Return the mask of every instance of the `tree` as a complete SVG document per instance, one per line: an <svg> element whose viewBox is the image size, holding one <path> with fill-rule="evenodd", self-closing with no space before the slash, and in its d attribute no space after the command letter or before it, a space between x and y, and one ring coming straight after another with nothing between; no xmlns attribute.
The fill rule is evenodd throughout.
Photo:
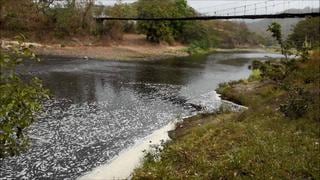
<svg viewBox="0 0 320 180"><path fill-rule="evenodd" d="M28 143L28 138L24 136L24 129L36 120L36 113L41 110L41 103L44 98L48 98L48 91L44 89L39 79L35 78L28 82L25 82L21 80L16 71L17 65L22 63L24 58L35 58L35 55L24 45L20 42L19 46L13 47L8 50L0 49L0 103L0 157L17 154L21 150L25 148Z"/></svg>
<svg viewBox="0 0 320 180"><path fill-rule="evenodd" d="M124 32L134 32L135 30L135 26L134 22L130 21L109 20L100 23L102 26L99 33L101 35L105 35L112 39L117 40L122 40ZM110 6L106 8L102 14L105 15L112 17L135 17L137 13L135 8L134 5L124 3L120 0L113 6Z"/></svg>
<svg viewBox="0 0 320 180"><path fill-rule="evenodd" d="M142 22L138 22L138 29L140 33L146 34L146 38L150 41L159 43L161 41L169 41L173 40L172 35L172 30L170 27L170 22L168 21L140 21ZM171 9L172 9L173 5L172 1L168 0L159 1L155 0L139 0L137 4L138 16L138 17L145 18L171 17L172 13Z"/></svg>
<svg viewBox="0 0 320 180"><path fill-rule="evenodd" d="M144 18L150 18L173 17L183 17L190 16L194 15L195 11L187 5L187 0L164 0L160 1L156 0L139 0L137 3L138 16ZM192 22L180 21L142 21L138 23L138 29L141 33L146 34L148 40L154 42L167 41L165 42L171 43L175 40L183 40L184 31L186 30L186 26Z"/></svg>
<svg viewBox="0 0 320 180"><path fill-rule="evenodd" d="M83 29L87 28L89 24L88 23L90 20L87 18L92 18L88 15L92 14L92 9L94 5L94 0L87 0L85 3L85 5L83 9L81 23Z"/></svg>
<svg viewBox="0 0 320 180"><path fill-rule="evenodd" d="M274 37L276 39L279 44L281 48L281 52L285 57L285 59L288 59L288 56L291 54L290 49L290 45L288 41L284 41L282 37L281 30L281 25L275 22L273 22L270 26L269 24L267 31L270 31L272 33L272 37Z"/></svg>
<svg viewBox="0 0 320 180"><path fill-rule="evenodd" d="M197 26L198 23L194 21L172 21L171 24L171 26L173 30L173 36L175 40L178 40L184 42L186 38L185 33L190 26ZM175 3L175 11L173 11L173 17L191 17L195 15L197 15L196 14L195 10L188 6L187 1L185 0L176 0Z"/></svg>
<svg viewBox="0 0 320 180"><path fill-rule="evenodd" d="M289 34L289 39L297 49L302 49L306 47L303 45L307 43L310 44L311 48L315 48L320 46L320 19L319 17L315 17L313 18L308 18L299 22L295 27L294 26L293 32L290 36Z"/></svg>
<svg viewBox="0 0 320 180"><path fill-rule="evenodd" d="M0 16L1 29L6 29L10 31L18 32L27 31L31 30L36 29L42 20L41 19L42 17L37 15L37 9L33 1L31 0L17 0L13 1L3 0L0 3L1 7Z"/></svg>

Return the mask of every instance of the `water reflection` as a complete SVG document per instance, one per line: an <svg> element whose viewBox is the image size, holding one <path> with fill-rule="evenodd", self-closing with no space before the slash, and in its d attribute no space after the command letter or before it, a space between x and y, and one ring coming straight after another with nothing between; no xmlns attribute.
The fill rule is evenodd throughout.
<svg viewBox="0 0 320 180"><path fill-rule="evenodd" d="M52 178L57 179L74 178L103 163L107 162L125 148L129 147L138 139L145 137L153 131L163 126L178 116L184 116L194 114L198 110L190 105L189 101L198 102L205 106L210 106L218 100L213 91L220 82L239 79L247 77L250 72L247 67L253 59L265 59L266 53L219 53L206 57L179 58L150 62L120 62L73 59L64 59L52 57L45 58L40 64L28 63L21 67L21 72L24 76L35 75L44 80L45 86L49 88L54 96L54 100L46 103L46 110L39 120L30 127L28 132L32 139L32 145L28 151L19 156L1 159L0 164L1 169L0 178L8 179L13 178L27 179Z"/></svg>
<svg viewBox="0 0 320 180"><path fill-rule="evenodd" d="M203 56L186 58L175 58L161 61L147 62L119 62L101 61L74 59L64 59L52 57L46 58L39 64L30 63L23 69L30 74L35 74L44 80L45 85L50 89L57 98L65 98L70 99L75 103L101 101L106 101L111 96L119 96L119 92L128 88L137 94L146 95L154 93L159 88L151 88L143 84L164 84L179 85L180 89L194 86L195 84L198 86L188 93L196 95L210 89L214 89L218 83L247 76L250 71L245 69L253 60L281 57L280 55L268 53L254 53L219 53L204 57Z"/></svg>

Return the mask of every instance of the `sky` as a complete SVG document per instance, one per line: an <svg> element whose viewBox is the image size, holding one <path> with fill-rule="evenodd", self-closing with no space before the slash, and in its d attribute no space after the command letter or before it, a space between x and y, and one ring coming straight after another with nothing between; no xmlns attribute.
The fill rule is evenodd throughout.
<svg viewBox="0 0 320 180"><path fill-rule="evenodd" d="M310 7L319 8L319 0L269 0L266 5L266 0L223 0L225 1L219 0L187 0L189 5L197 10L197 11L207 15L242 15L246 11L247 14L264 14L267 12L268 14L273 13L280 12L286 9L301 9L306 7ZM118 1L116 0L96 0L97 5L98 4L111 5ZM128 3L136 1L134 0L124 0L122 2ZM267 6L267 8L264 7Z"/></svg>

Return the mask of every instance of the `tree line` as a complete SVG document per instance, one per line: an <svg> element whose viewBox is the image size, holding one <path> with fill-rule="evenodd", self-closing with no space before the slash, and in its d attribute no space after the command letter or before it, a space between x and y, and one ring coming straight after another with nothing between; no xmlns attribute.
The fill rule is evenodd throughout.
<svg viewBox="0 0 320 180"><path fill-rule="evenodd" d="M101 26L94 21L93 16L130 17L142 17L146 18L165 17L177 17L200 16L201 14L187 4L187 0L138 0L133 3L124 3L120 0L112 6L104 6L95 4L93 0L18 0L12 1L4 0L0 0L0 19L1 33L5 36L20 33L39 39L51 37L60 39L79 35L94 36L98 38L105 37L115 41L122 41L124 33L130 33L145 34L148 41L156 43L165 42L172 45L176 42L187 44L190 46L190 51L201 49L206 49L214 47L231 48L242 46L254 46L267 44L267 40L258 34L250 31L247 27L246 23L238 21L237 22L227 21L120 21L114 20L104 21ZM292 42L298 43L296 47L302 47L303 43L306 39L311 42L312 46L319 46L319 18L312 18L298 24L291 36ZM303 33L305 31L310 33Z"/></svg>
<svg viewBox="0 0 320 180"><path fill-rule="evenodd" d="M103 6L95 5L93 0L40 0L36 1L32 0L20 0L12 1L0 0L1 9L0 24L5 34L15 32L27 34L41 38L48 35L57 38L62 38L75 35L94 35L99 37L106 36L114 40L121 40L124 33L134 33L145 34L148 41L157 43L164 42L171 44L178 42L189 44L203 48L218 46L234 47L240 44L249 44L256 45L262 42L262 38L248 30L245 23L238 23L227 21L212 21L208 22L196 21L140 21L136 22L132 21L105 21L100 28L92 17L102 15L122 17L182 17L200 15L197 11L188 5L186 0L139 0L134 3L123 3L120 1L112 6Z"/></svg>

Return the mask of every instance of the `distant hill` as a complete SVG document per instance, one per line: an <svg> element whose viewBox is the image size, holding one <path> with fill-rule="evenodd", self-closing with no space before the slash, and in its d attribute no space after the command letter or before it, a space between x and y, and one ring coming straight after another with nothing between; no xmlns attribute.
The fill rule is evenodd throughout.
<svg viewBox="0 0 320 180"><path fill-rule="evenodd" d="M268 26L269 25L273 22L275 22L279 23L282 27L282 32L285 37L287 37L292 31L295 26L299 21L303 19L303 18L290 18L286 19L265 19L251 22L247 22L247 25L249 30L258 34L268 39L272 38L271 37L271 33L266 31ZM303 9L289 9L283 12L288 13L292 13L311 12L311 11L314 12L319 11L319 9L314 9L307 8ZM270 41L271 44L274 41Z"/></svg>
<svg viewBox="0 0 320 180"><path fill-rule="evenodd" d="M282 33L286 36L291 32L294 27L301 19L302 18L293 18L291 19L266 19L255 22L249 23L247 25L250 31L252 31L262 35L265 35L269 34L266 30L268 26L269 25L273 22L275 22L279 23L282 27Z"/></svg>

